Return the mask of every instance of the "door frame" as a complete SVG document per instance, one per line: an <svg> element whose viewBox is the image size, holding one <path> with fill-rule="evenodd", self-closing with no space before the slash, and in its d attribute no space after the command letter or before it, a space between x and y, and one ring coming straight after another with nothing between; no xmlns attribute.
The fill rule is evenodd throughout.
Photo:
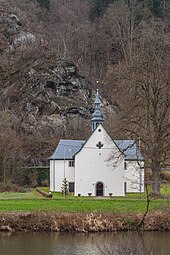
<svg viewBox="0 0 170 255"><path fill-rule="evenodd" d="M101 195L98 195L97 194L97 186L100 182L101 183L103 188L103 193L102 191L103 194L101 196L102 196L104 196L104 187L104 183L101 181L97 181L95 187L95 193L97 197Z"/></svg>

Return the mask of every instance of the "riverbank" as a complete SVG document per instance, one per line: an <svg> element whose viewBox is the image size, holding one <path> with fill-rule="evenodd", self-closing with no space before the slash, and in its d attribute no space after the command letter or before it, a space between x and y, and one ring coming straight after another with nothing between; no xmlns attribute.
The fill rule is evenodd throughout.
<svg viewBox="0 0 170 255"><path fill-rule="evenodd" d="M137 230L143 214L125 214L103 213L66 213L44 212L31 212L27 213L15 212L10 212L8 213L0 213L0 231L6 231L13 232L17 231L32 232L89 232L107 232L120 231ZM170 231L170 211L158 211L156 212L149 212L145 219L144 224L139 227L146 231Z"/></svg>

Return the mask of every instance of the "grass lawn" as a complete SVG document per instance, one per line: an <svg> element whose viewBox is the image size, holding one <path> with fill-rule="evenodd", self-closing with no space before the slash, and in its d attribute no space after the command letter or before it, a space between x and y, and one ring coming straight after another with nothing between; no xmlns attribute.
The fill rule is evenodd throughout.
<svg viewBox="0 0 170 255"><path fill-rule="evenodd" d="M96 211L101 212L141 212L145 211L146 205L145 200L138 200L132 199L134 200L106 199L107 200L101 199L86 199L82 198L72 199L69 198L65 199L18 199L0 200L0 211L45 211L68 212L92 212ZM170 202L166 200L152 200L150 206L151 210L157 210L170 207Z"/></svg>
<svg viewBox="0 0 170 255"><path fill-rule="evenodd" d="M66 198L62 197L61 193L53 193L53 199L45 198L42 196L33 188L31 192L23 193L0 193L0 211L8 212L13 211L45 211L68 212L114 212L118 213L125 212L141 212L145 211L146 207L146 201L144 193L141 195L136 193L130 194L124 197L115 197L104 199L89 197L75 197L71 194ZM170 199L152 199L150 205L150 210L170 209ZM163 194L170 194L170 186L164 186L161 190ZM48 188L40 188L44 191L49 192Z"/></svg>
<svg viewBox="0 0 170 255"><path fill-rule="evenodd" d="M4 200L19 199L43 199L43 197L34 189L32 189L31 192L0 192L0 204L2 199L3 200L6 199Z"/></svg>

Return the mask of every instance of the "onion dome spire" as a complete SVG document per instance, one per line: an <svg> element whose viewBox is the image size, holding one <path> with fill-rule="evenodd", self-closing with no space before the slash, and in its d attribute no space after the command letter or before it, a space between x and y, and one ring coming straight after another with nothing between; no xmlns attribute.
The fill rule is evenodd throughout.
<svg viewBox="0 0 170 255"><path fill-rule="evenodd" d="M101 111L100 110L100 106L101 102L99 97L98 88L97 90L96 96L95 100L94 105L95 110L94 108L94 113L92 115L92 120L91 118L92 126L92 131L94 131L100 123L101 124L103 125L103 115Z"/></svg>

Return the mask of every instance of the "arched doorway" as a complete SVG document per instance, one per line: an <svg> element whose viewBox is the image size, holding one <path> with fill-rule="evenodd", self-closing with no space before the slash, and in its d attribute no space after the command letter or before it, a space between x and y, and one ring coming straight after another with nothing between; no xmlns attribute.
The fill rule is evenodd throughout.
<svg viewBox="0 0 170 255"><path fill-rule="evenodd" d="M103 196L103 192L104 194L103 189L103 183L102 182L98 182L96 185L96 196Z"/></svg>

